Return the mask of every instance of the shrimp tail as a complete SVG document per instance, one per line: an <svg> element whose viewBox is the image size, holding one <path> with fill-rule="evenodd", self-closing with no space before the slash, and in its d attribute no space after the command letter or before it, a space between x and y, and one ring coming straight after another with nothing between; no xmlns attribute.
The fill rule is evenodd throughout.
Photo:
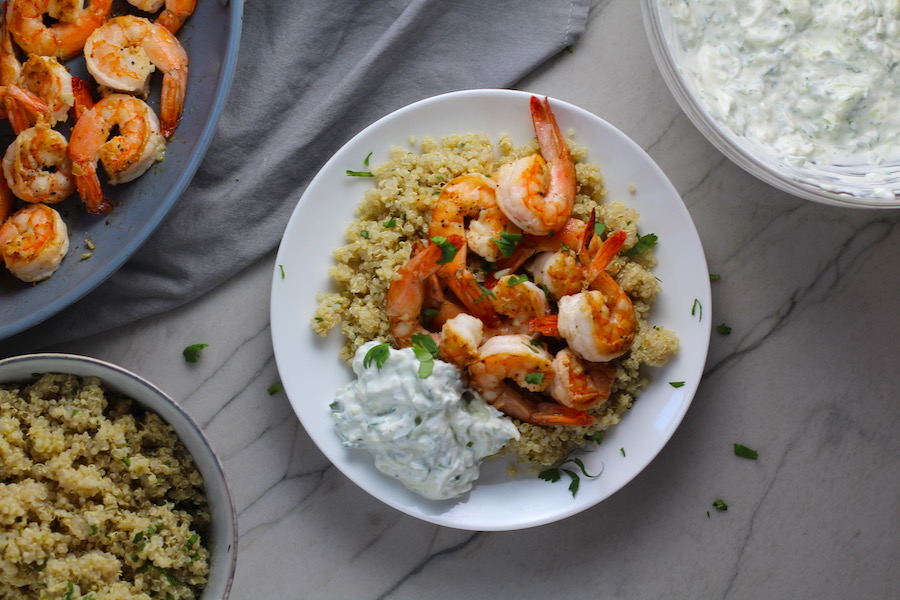
<svg viewBox="0 0 900 600"><path fill-rule="evenodd" d="M95 214L102 214L109 213L113 208L112 202L104 196L96 169L96 163L90 162L85 162L79 163L75 162L73 165L73 173L75 176L77 190L88 212Z"/></svg>
<svg viewBox="0 0 900 600"><path fill-rule="evenodd" d="M627 237L627 232L619 230L613 233L594 251L586 250L590 254L594 255L584 262L585 266L584 269L585 279L590 282L596 279L609 265L621 249Z"/></svg>
<svg viewBox="0 0 900 600"><path fill-rule="evenodd" d="M50 109L44 101L31 92L16 85L11 84L6 87L6 97L5 101L8 117L13 130L17 135L31 126L30 114L38 120L49 119Z"/></svg>
<svg viewBox="0 0 900 600"><path fill-rule="evenodd" d="M84 80L76 76L72 76L72 88L74 99L74 104L73 108L74 116L76 121L87 111L93 107L94 103L89 84Z"/></svg>
<svg viewBox="0 0 900 600"><path fill-rule="evenodd" d="M177 33L194 11L197 0L189 0L186 2L167 2L166 7L160 14L156 20L157 23L163 26L173 34Z"/></svg>
<svg viewBox="0 0 900 600"><path fill-rule="evenodd" d="M584 411L567 407L559 404L547 402L542 402L535 405L530 421L535 424L547 426L558 425L566 425L584 427L594 424L594 418Z"/></svg>
<svg viewBox="0 0 900 600"><path fill-rule="evenodd" d="M559 337L560 335L558 327L558 315L548 315L546 316L532 318L528 322L528 330L552 337Z"/></svg>
<svg viewBox="0 0 900 600"><path fill-rule="evenodd" d="M167 139L171 137L181 121L186 93L187 75L187 69L166 73L163 78L160 103L160 132Z"/></svg>
<svg viewBox="0 0 900 600"><path fill-rule="evenodd" d="M447 285L465 307L469 313L481 320L487 328L492 328L500 325L500 318L490 300L491 292L479 284L472 273L466 268L460 258L467 241L460 235L451 235L446 239L458 249L456 259L444 267L440 272ZM455 264L455 268L450 266Z"/></svg>

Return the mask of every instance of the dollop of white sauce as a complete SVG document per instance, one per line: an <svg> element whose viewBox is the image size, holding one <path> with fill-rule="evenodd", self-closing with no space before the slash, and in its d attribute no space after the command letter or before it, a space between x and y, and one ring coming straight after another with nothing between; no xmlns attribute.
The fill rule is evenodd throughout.
<svg viewBox="0 0 900 600"><path fill-rule="evenodd" d="M685 70L696 79L702 99L712 113L738 135L745 136L771 148L780 159L797 167L809 163L840 165L880 164L900 158L900 31L900 3L895 0L668 0L673 21L684 46Z"/></svg>
<svg viewBox="0 0 900 600"><path fill-rule="evenodd" d="M511 439L518 439L519 432L512 422L467 389L457 368L437 359L431 374L424 378L418 376L419 362L411 349L392 350L380 369L374 361L364 367L366 353L378 342L368 342L358 349L351 366L358 377L338 390L332 408L338 434L345 446L364 449L370 452L379 471L400 481L409 489L429 499L444 500L460 496L472 488L485 458L496 453Z"/></svg>

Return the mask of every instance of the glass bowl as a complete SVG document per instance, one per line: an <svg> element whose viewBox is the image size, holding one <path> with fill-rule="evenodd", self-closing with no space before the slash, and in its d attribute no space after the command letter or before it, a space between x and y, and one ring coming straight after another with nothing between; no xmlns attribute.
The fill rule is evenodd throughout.
<svg viewBox="0 0 900 600"><path fill-rule="evenodd" d="M735 132L719 118L711 113L703 100L696 79L685 69L686 53L676 29L667 0L641 0L641 7L645 26L654 57L666 83L679 105L708 141L739 166L762 181L795 196L827 205L862 208L900 208L900 163L895 161L878 164L815 164L808 162L804 165L798 166L780 158L772 148Z"/></svg>

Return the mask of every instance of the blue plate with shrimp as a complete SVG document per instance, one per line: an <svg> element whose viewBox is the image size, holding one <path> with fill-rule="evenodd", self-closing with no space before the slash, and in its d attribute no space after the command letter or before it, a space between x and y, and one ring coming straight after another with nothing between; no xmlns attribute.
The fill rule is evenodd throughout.
<svg viewBox="0 0 900 600"><path fill-rule="evenodd" d="M120 268L153 233L188 186L205 155L226 102L237 60L244 0L226 2L198 2L194 13L187 20L177 36L186 50L190 61L187 93L182 121L167 146L165 158L136 180L116 186L104 186L104 192L116 207L106 215L89 214L76 194L54 206L68 226L69 251L59 268L50 278L35 284L23 283L5 269L0 270L0 339L16 334L54 315L85 295ZM72 75L91 81L82 56L65 62ZM158 73L151 80L150 94L147 101L155 110L159 109L160 77ZM0 137L4 150L15 138L5 120L0 127ZM71 118L67 126L61 128L67 135L71 129ZM24 205L18 200L16 210Z"/></svg>
<svg viewBox="0 0 900 600"><path fill-rule="evenodd" d="M353 379L353 371L338 357L344 338L336 331L323 339L311 327L320 302L319 293L336 290L328 271L334 264L330 251L344 245L346 230L373 179L347 176L348 171L358 169L364 157L373 166L389 160L393 149L421 150L413 141L462 134L485 134L494 145L505 133L517 147L528 143L535 135L529 113L530 93L510 90L466 90L425 99L392 113L363 130L330 159L306 189L288 224L278 252L271 288L271 326L275 355L284 389L304 428L326 456L354 483L384 503L416 518L452 528L487 531L520 529L554 522L590 508L625 486L661 451L684 417L700 382L709 344L710 322L700 314L711 309L708 270L699 237L687 209L664 173L638 145L598 116L563 101L549 98L562 132L573 131L576 143L587 150L586 162L600 166L609 201L620 201L640 213L640 229L657 235L653 273L663 284L651 311L651 323L673 331L679 337L680 349L664 366L646 369L650 383L618 423L606 431L603 444L577 455L592 478L581 476L577 493L571 493L565 475L555 483L538 477L536 471L516 464L509 455L486 459L472 490L452 500L430 501L379 472L366 452L344 446L335 431L331 405L337 389Z"/></svg>

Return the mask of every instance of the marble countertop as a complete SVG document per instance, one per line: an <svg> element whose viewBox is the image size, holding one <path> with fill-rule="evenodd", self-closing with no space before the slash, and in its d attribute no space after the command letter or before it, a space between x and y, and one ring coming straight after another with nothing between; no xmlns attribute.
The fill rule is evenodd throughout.
<svg viewBox="0 0 900 600"><path fill-rule="evenodd" d="M818 205L783 194L746 174L705 141L675 103L653 61L637 3L632 0L596 1L584 39L521 82L518 88L563 99L598 114L630 136L654 158L680 192L698 228L711 272L722 276L712 284L714 323L732 327L728 336L713 331L703 382L682 424L656 459L631 484L590 510L557 523L520 531L490 533L453 530L419 521L378 502L345 478L313 445L283 394L269 395L267 388L279 380L271 344L268 303L274 253L212 292L173 312L47 350L81 353L115 362L159 384L201 423L224 462L238 513L240 539L232 598L543 598L889 598L900 594L900 449L898 416L900 313L900 211L849 210ZM198 363L186 364L180 349L199 340L209 344ZM760 451L756 462L736 458L731 448L736 441ZM711 507L717 497L729 504L726 512Z"/></svg>

